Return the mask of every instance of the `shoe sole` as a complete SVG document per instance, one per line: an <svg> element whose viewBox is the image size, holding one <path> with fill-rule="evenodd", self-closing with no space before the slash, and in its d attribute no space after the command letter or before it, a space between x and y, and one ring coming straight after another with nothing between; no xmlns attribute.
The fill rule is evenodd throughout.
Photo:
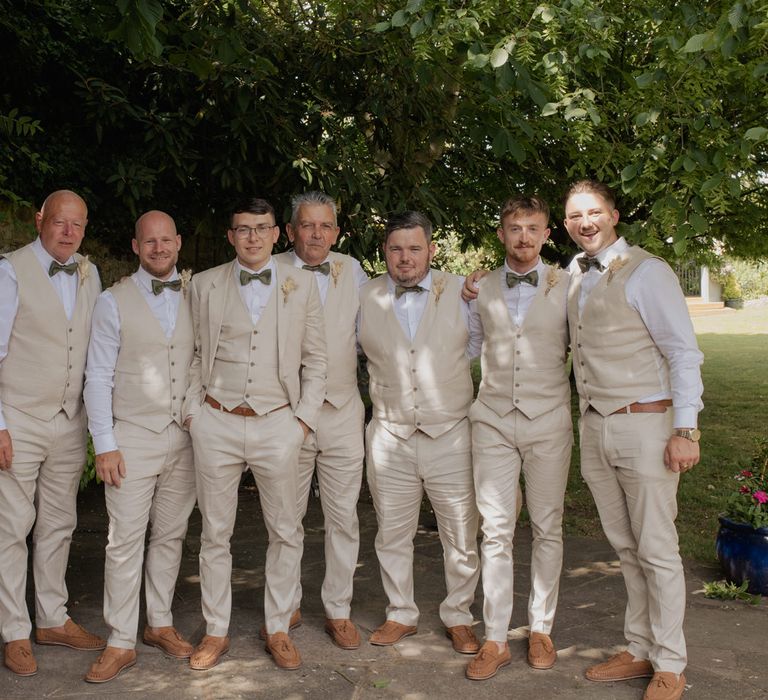
<svg viewBox="0 0 768 700"><path fill-rule="evenodd" d="M477 654L480 650L480 644L475 648L471 649L467 648L461 649L457 647L451 635L447 631L445 635L452 642L452 646L454 651L461 654L473 655Z"/></svg>
<svg viewBox="0 0 768 700"><path fill-rule="evenodd" d="M492 672L484 676L470 675L468 671L464 673L469 680L486 680L495 676L500 669L510 664L512 659L510 659L500 663Z"/></svg>
<svg viewBox="0 0 768 700"><path fill-rule="evenodd" d="M654 675L652 671L650 672L646 672L634 674L610 677L608 678L593 678L585 673L585 678L593 682L603 682L607 683L612 682L618 682L635 679L644 678L650 678Z"/></svg>
<svg viewBox="0 0 768 700"><path fill-rule="evenodd" d="M27 672L23 672L16 670L12 669L11 667L5 664L6 668L17 676L22 677L29 677L33 676L37 674L39 669L36 669L32 671Z"/></svg>
<svg viewBox="0 0 768 700"><path fill-rule="evenodd" d="M185 660L191 658L193 651L188 654L184 655L177 655L172 653L165 648L162 644L150 641L143 639L143 644L147 646L157 648L161 650L166 657L174 659Z"/></svg>
<svg viewBox="0 0 768 700"><path fill-rule="evenodd" d="M115 679L124 671L132 667L136 664L136 660L133 660L118 669L115 674L107 678L98 678L100 679L85 677L84 676L84 680L89 683L99 684L100 683L105 683Z"/></svg>
<svg viewBox="0 0 768 700"><path fill-rule="evenodd" d="M356 650L361 646L359 641L355 644L343 645L337 640L333 632L326 628L325 631L331 638L332 642L339 648L343 650Z"/></svg>
<svg viewBox="0 0 768 700"><path fill-rule="evenodd" d="M189 665L190 669L197 671L206 671L211 669L218 665L224 655L228 654L230 648L227 648L219 654L213 663L203 666L194 666L190 663Z"/></svg>
<svg viewBox="0 0 768 700"><path fill-rule="evenodd" d="M403 639L407 637L412 636L417 634L417 629L412 631L406 632L396 639L391 641L374 641L371 639L369 639L369 643L376 646L391 646L399 642Z"/></svg>
<svg viewBox="0 0 768 700"><path fill-rule="evenodd" d="M59 641L42 641L35 639L36 644L44 646L48 645L51 646L62 646L80 651L100 651L106 649L107 644L106 640L103 645L90 647L80 646L76 646L70 643Z"/></svg>

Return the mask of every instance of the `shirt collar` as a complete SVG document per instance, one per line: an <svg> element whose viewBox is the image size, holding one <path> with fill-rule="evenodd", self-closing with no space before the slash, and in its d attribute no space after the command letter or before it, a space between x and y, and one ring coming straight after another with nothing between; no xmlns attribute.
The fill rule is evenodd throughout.
<svg viewBox="0 0 768 700"><path fill-rule="evenodd" d="M257 270L250 269L245 267L241 264L237 258L235 258L235 277L239 280L240 271L245 271L251 274L255 273L259 273L269 269L275 272L274 260L270 255L269 261L263 266Z"/></svg>
<svg viewBox="0 0 768 700"><path fill-rule="evenodd" d="M541 258L542 257L538 257L536 263L530 268L524 272L519 272L511 269L508 264L505 257L504 264L504 272L511 272L516 275L521 276L525 275L535 270L541 273L544 266L544 264Z"/></svg>
<svg viewBox="0 0 768 700"><path fill-rule="evenodd" d="M432 277L430 268L425 277L421 281L417 282L415 286L421 286L424 290L429 291L431 290L431 281ZM388 290L392 293L396 292L395 291L396 284L389 274L387 274L387 280Z"/></svg>
<svg viewBox="0 0 768 700"><path fill-rule="evenodd" d="M612 244L602 250L595 256L605 268L614 259L626 253L629 249L629 245L623 237L620 237Z"/></svg>
<svg viewBox="0 0 768 700"><path fill-rule="evenodd" d="M136 281L147 291L152 291L152 280L159 279L159 278L153 276L140 266L135 274ZM172 281L178 279L179 276L176 267L174 267L170 276L165 280L159 280L162 281Z"/></svg>
<svg viewBox="0 0 768 700"><path fill-rule="evenodd" d="M294 267L298 268L302 268L304 265L309 264L304 261L296 254L295 249L291 249L291 253ZM320 263L321 264L330 261L330 254Z"/></svg>

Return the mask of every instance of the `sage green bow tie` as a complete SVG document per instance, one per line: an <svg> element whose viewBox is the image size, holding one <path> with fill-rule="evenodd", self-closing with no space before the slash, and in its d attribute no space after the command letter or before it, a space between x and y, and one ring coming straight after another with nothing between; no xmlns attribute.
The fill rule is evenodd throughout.
<svg viewBox="0 0 768 700"><path fill-rule="evenodd" d="M181 280L179 279L171 281L163 281L155 279L151 279L151 285L152 291L154 295L158 295L162 293L163 289L167 288L173 291L179 291L181 288Z"/></svg>
<svg viewBox="0 0 768 700"><path fill-rule="evenodd" d="M599 272L605 269L598 259L595 257L582 256L582 257L577 258L577 261L582 273L587 273L589 269L593 267Z"/></svg>
<svg viewBox="0 0 768 700"><path fill-rule="evenodd" d="M48 271L49 276L51 277L58 273L62 271L71 276L77 271L78 267L78 263L74 262L67 264L62 264L54 260L50 265Z"/></svg>
<svg viewBox="0 0 768 700"><path fill-rule="evenodd" d="M330 265L329 261L326 261L317 265L310 265L304 264L301 268L313 272L319 272L325 276L329 275L330 271Z"/></svg>
<svg viewBox="0 0 768 700"><path fill-rule="evenodd" d="M245 270L240 270L240 282L243 286L248 284L253 280L257 280L266 285L271 283L272 269L268 269L258 273L251 273Z"/></svg>
<svg viewBox="0 0 768 700"><path fill-rule="evenodd" d="M426 289L418 285L407 287L400 285L396 285L395 290L395 297L398 299L405 293L413 292L418 293L426 291Z"/></svg>
<svg viewBox="0 0 768 700"><path fill-rule="evenodd" d="M534 270L524 275L518 275L512 272L506 272L506 283L509 288L513 288L521 283L526 283L534 287L538 285L538 272Z"/></svg>

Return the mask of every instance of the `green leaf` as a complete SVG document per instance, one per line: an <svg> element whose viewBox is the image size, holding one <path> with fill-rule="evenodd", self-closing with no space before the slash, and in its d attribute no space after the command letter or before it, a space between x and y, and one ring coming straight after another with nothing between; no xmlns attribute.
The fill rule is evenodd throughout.
<svg viewBox="0 0 768 700"><path fill-rule="evenodd" d="M392 16L391 23L393 27L399 27L404 26L408 22L409 14L406 10L399 10Z"/></svg>
<svg viewBox="0 0 768 700"><path fill-rule="evenodd" d="M689 216L689 222L693 228L696 233L701 234L705 233L709 227L709 222L702 216L694 212Z"/></svg>
<svg viewBox="0 0 768 700"><path fill-rule="evenodd" d="M421 18L415 22L411 25L410 32L411 37L415 38L420 35L424 32L426 28L424 20Z"/></svg>
<svg viewBox="0 0 768 700"><path fill-rule="evenodd" d="M572 120L577 119L583 117L587 115L586 109L579 107L568 107L565 111L564 116L566 120Z"/></svg>
<svg viewBox="0 0 768 700"><path fill-rule="evenodd" d="M508 150L508 134L506 130L502 129L497 132L492 143L492 149L495 156L498 157L505 155Z"/></svg>
<svg viewBox="0 0 768 700"><path fill-rule="evenodd" d="M722 174L718 173L718 174L712 176L705 181L701 186L700 190L702 194L704 194L718 187L721 183L723 178Z"/></svg>
<svg viewBox="0 0 768 700"><path fill-rule="evenodd" d="M383 21L376 24L372 27L372 30L377 33L381 33L386 31L390 29L391 25L390 21Z"/></svg>
<svg viewBox="0 0 768 700"><path fill-rule="evenodd" d="M555 114L558 112L559 104L551 102L544 105L541 112L541 116L550 116Z"/></svg>
<svg viewBox="0 0 768 700"><path fill-rule="evenodd" d="M635 179L638 174L638 166L632 164L625 167L621 172L621 178L622 182L629 181Z"/></svg>
<svg viewBox="0 0 768 700"><path fill-rule="evenodd" d="M760 141L765 139L768 134L768 128L764 127L755 127L748 129L744 136L745 140Z"/></svg>
<svg viewBox="0 0 768 700"><path fill-rule="evenodd" d="M414 13L420 10L423 5L424 0L409 0L406 6L406 11L410 13Z"/></svg>
<svg viewBox="0 0 768 700"><path fill-rule="evenodd" d="M388 687L391 681L390 679L378 679L372 682L372 686L375 688L380 689Z"/></svg>
<svg viewBox="0 0 768 700"><path fill-rule="evenodd" d="M689 53L698 52L703 50L707 41L710 37L710 33L702 33L691 36L681 50L684 53Z"/></svg>
<svg viewBox="0 0 768 700"><path fill-rule="evenodd" d="M691 172L696 169L697 165L695 160L694 160L689 156L685 155L683 161L683 167L687 172Z"/></svg>
<svg viewBox="0 0 768 700"><path fill-rule="evenodd" d="M492 52L489 59L490 63L493 68L498 68L506 63L509 57L507 50L501 47L496 47Z"/></svg>

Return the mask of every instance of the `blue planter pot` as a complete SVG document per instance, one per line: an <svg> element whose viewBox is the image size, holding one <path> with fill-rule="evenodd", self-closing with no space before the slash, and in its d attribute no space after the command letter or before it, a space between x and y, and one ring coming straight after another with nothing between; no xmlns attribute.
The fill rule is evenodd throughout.
<svg viewBox="0 0 768 700"><path fill-rule="evenodd" d="M768 595L768 527L756 529L749 525L733 521L723 516L719 517L720 527L716 541L717 556L727 580L740 585L745 580L749 580L748 591L753 594Z"/></svg>

